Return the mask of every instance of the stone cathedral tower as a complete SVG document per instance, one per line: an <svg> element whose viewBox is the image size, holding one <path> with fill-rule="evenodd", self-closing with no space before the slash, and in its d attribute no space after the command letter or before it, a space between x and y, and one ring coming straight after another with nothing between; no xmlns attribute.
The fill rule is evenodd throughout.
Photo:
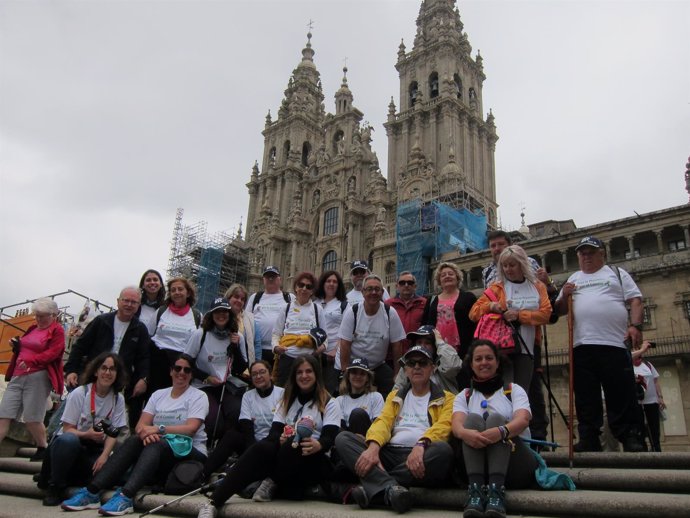
<svg viewBox="0 0 690 518"><path fill-rule="evenodd" d="M353 104L354 97L347 80L347 68L343 69L342 85L334 95L336 113L326 113L320 78L314 59L310 33L301 60L291 75L275 121L268 113L264 130L264 151L261 166L254 164L248 186L250 196L246 239L250 249L250 290L259 287L262 267L269 264L279 266L285 282L298 271L309 270L318 274L332 268L348 276L351 261L367 258L373 271L383 276L386 286L393 286L396 272L396 211L398 204L418 199L424 203L432 201L485 214L489 225L495 225L496 213L494 163L494 148L497 138L492 114L482 118L482 83L485 78L479 53L474 60L454 0L423 0L417 22L417 32L412 51L407 53L404 44L400 44L396 66L400 76L399 113L392 98L385 128L388 139L388 180L381 173L376 155L371 149L372 127L362 123L364 116Z"/></svg>

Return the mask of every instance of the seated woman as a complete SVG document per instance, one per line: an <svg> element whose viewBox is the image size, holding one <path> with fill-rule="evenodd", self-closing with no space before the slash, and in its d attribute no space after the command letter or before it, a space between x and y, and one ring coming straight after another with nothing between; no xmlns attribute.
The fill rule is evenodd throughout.
<svg viewBox="0 0 690 518"><path fill-rule="evenodd" d="M322 307L311 300L316 286L316 279L311 272L301 272L294 277L293 288L296 299L288 303L286 311L280 313L275 323L272 336L272 343L275 359L273 380L279 386L284 386L292 364L297 357L309 354L314 354L318 356L326 350L327 334L319 327L325 323ZM320 332L318 337L311 332L318 328Z"/></svg>
<svg viewBox="0 0 690 518"><path fill-rule="evenodd" d="M101 515L115 516L133 512L133 498L145 484L155 481L157 476L169 473L177 462L184 460L195 460L203 463L206 459L206 434L204 430L204 421L208 412L208 400L206 394L190 385L194 363L193 359L182 353L175 361L170 370L172 387L154 392L145 407L136 428L136 435L129 437L109 459L89 484L81 489L71 498L63 502L61 506L64 510L75 511L98 508ZM112 487L122 479L131 466L131 472L124 486L118 489L113 497L101 506L99 493L104 489ZM170 443L175 443L175 453Z"/></svg>
<svg viewBox="0 0 690 518"><path fill-rule="evenodd" d="M223 466L231 455L236 454L241 455L250 446L268 436L277 406L284 394L284 388L274 386L271 380L271 366L265 360L256 360L250 368L253 387L243 395L239 417L239 429L232 428L227 430L214 449L209 455L204 468L204 474L206 478Z"/></svg>
<svg viewBox="0 0 690 518"><path fill-rule="evenodd" d="M542 282L538 280L525 251L519 245L512 245L505 248L499 257L498 268L498 281L490 285L470 310L470 319L476 322L484 315L488 313L502 314L504 320L515 327L522 340L516 337L515 352L509 355L513 368L508 367L505 376L508 381L513 381L522 387L529 388L534 370L534 343L540 341L539 326L548 323L552 310L546 287Z"/></svg>
<svg viewBox="0 0 690 518"><path fill-rule="evenodd" d="M521 439L520 435L529 436L528 428L531 412L525 389L514 383L510 384L503 380L500 356L496 347L490 340L475 340L471 346L466 360L472 372L472 386L457 395L453 408L452 429L454 436L462 441L462 454L469 483L468 498L464 512L464 518L488 517L504 518L506 514L504 499L505 487L518 488L529 487L535 480L534 474L538 462Z"/></svg>
<svg viewBox="0 0 690 518"><path fill-rule="evenodd" d="M216 298L204 316L200 328L193 332L186 346L185 353L194 358L196 366L194 374L193 386L207 393L209 404L209 411L205 421L205 428L211 444L224 433L226 429L237 428L242 399L247 383L240 378L247 365L247 360L244 355L244 337L238 333L237 321L226 298Z"/></svg>
<svg viewBox="0 0 690 518"><path fill-rule="evenodd" d="M374 380L373 372L369 369L367 360L360 358L352 358L339 387L339 395L336 399L342 413L341 429L365 436L371 424L380 414L385 403L382 396L373 384Z"/></svg>
<svg viewBox="0 0 690 518"><path fill-rule="evenodd" d="M353 489L351 495L361 508L366 508L377 499L402 514L411 508L412 498L407 486L436 486L447 481L452 463L452 449L448 442L450 435L450 419L454 396L431 382L431 376L435 366L435 357L425 347L418 345L409 349L403 358L405 372L410 381L410 387L400 391L393 390L387 398L382 413L371 426L365 438L348 431L341 432L336 439L336 448L345 466L359 477L362 485Z"/></svg>
<svg viewBox="0 0 690 518"><path fill-rule="evenodd" d="M48 489L42 505L49 506L59 505L65 498L67 485L85 485L103 466L108 459L116 444L118 435L127 429L127 422L124 398L121 392L127 383L126 371L122 362L116 353L103 352L88 364L82 376L82 385L68 394L64 412L61 418L62 427L49 445L40 472L38 483L39 488Z"/></svg>
<svg viewBox="0 0 690 518"><path fill-rule="evenodd" d="M338 432L341 419L339 408L335 400L331 398L325 388L319 360L310 354L296 358L293 362L283 396L274 417L270 432L267 438L252 445L240 458L227 475L216 487L209 502L200 508L198 518L215 518L218 509L232 496L254 481L264 480L253 496L255 501L270 501L278 488L281 495L293 499L302 498L306 489L327 479L332 471L332 466L326 454L331 448ZM295 430L299 431L309 422L313 423L313 430L310 436L293 434Z"/></svg>

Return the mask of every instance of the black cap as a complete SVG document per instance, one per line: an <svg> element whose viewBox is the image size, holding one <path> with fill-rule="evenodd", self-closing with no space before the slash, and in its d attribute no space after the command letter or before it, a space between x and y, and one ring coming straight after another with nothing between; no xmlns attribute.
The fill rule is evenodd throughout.
<svg viewBox="0 0 690 518"><path fill-rule="evenodd" d="M429 338L433 343L435 347L436 343L436 338L434 332L434 326L430 325L424 325L419 328L415 331L409 332L407 335L407 339L412 342L419 338Z"/></svg>
<svg viewBox="0 0 690 518"><path fill-rule="evenodd" d="M422 354L430 360L434 361L433 354L425 347L421 345L417 345L412 347L407 351L403 357L403 359L406 359L413 354L418 353Z"/></svg>
<svg viewBox="0 0 690 518"><path fill-rule="evenodd" d="M280 276L280 274L279 269L275 266L270 265L272 266L266 266L264 269L262 276L264 276L267 274L274 274Z"/></svg>
<svg viewBox="0 0 690 518"><path fill-rule="evenodd" d="M369 271L368 263L366 261L362 260L356 260L352 262L351 270L351 274L354 270L360 269L364 269L363 270Z"/></svg>
<svg viewBox="0 0 690 518"><path fill-rule="evenodd" d="M349 364L346 369L347 370L354 369L358 369L363 370L367 372L371 372L369 368L368 361L364 358L358 358L354 357L356 358L352 358Z"/></svg>
<svg viewBox="0 0 690 518"><path fill-rule="evenodd" d="M327 340L327 334L325 330L319 327L315 327L310 330L309 334L315 342L315 347L319 347L324 344Z"/></svg>
<svg viewBox="0 0 690 518"><path fill-rule="evenodd" d="M601 240L593 236L587 236L582 238L578 244L575 249L576 251L583 247L588 246L595 248L603 248L604 246Z"/></svg>
<svg viewBox="0 0 690 518"><path fill-rule="evenodd" d="M217 310L222 310L231 311L231 306L226 298L220 297L214 300L210 308L207 313L209 314Z"/></svg>

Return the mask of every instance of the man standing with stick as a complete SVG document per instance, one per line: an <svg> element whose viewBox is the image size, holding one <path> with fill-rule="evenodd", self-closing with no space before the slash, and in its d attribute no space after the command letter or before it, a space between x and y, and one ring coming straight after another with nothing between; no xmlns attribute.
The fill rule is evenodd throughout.
<svg viewBox="0 0 690 518"><path fill-rule="evenodd" d="M605 264L605 253L603 243L595 237L589 236L582 239L576 248L580 270L571 275L562 289L555 306L561 315L568 312L568 299L572 294L574 323L573 328L573 373L575 404L578 421L579 442L574 447L575 452L602 451L599 439L600 430L603 425L602 387L606 403L609 426L613 434L623 445L625 451L638 452L644 449L638 415L635 391L635 381L629 347L639 345L642 339L643 306L641 292L627 272ZM630 307L629 317L626 304Z"/></svg>

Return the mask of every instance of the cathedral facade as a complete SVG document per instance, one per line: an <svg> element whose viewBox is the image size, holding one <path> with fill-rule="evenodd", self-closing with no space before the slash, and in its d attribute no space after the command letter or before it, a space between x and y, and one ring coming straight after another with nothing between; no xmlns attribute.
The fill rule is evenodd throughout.
<svg viewBox="0 0 690 518"><path fill-rule="evenodd" d="M264 151L260 166L255 162L248 185L250 197L245 238L250 248L250 288L258 288L263 265L276 265L286 280L300 270L310 270L318 274L331 268L347 274L352 260L367 259L372 270L382 276L389 287L396 275L396 214L398 206L412 200L434 201L484 214L490 227L496 225L496 201L494 151L497 138L493 114L483 115L482 85L485 78L481 55L474 58L454 0L424 0L421 4L412 51L400 43L396 65L401 83L397 106L391 97L385 129L388 140L387 175L382 174L376 154L371 147L371 126L363 124L364 114L354 106L345 68L341 85L335 95L335 113L327 113L319 73L314 62L310 33L300 62L293 71L275 120L268 114L264 130Z"/></svg>

